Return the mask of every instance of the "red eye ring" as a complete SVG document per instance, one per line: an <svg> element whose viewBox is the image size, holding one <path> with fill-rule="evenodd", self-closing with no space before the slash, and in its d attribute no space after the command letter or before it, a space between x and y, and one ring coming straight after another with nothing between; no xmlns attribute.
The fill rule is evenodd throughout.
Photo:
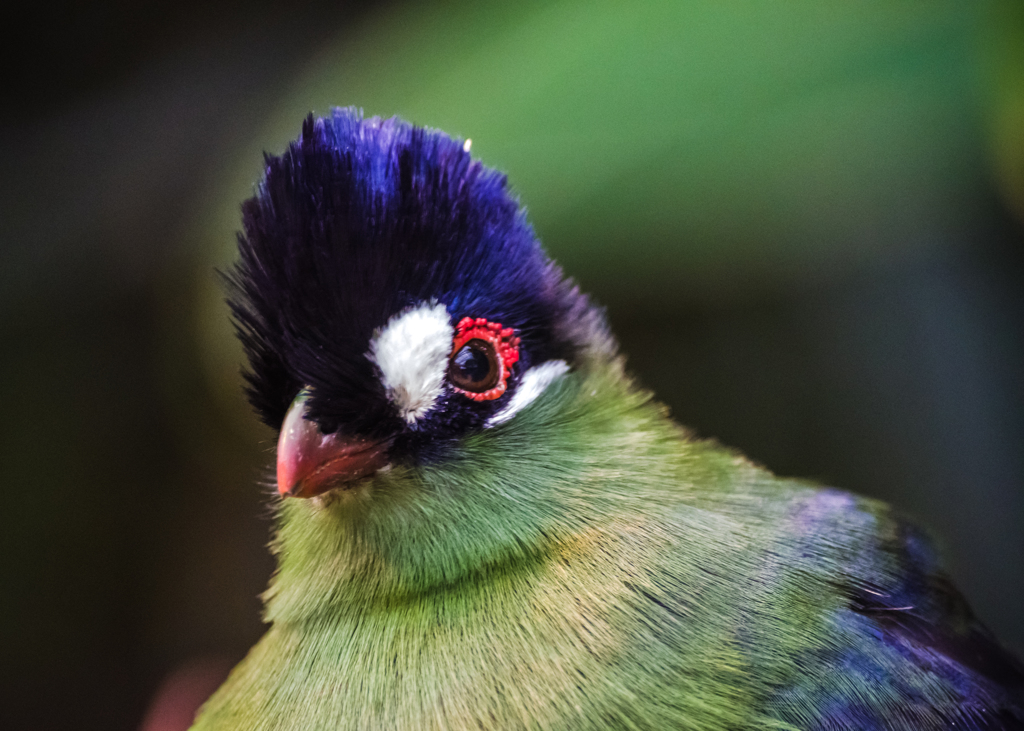
<svg viewBox="0 0 1024 731"><path fill-rule="evenodd" d="M518 346L521 338L516 337L513 328L503 328L501 323L491 322L483 318L463 317L455 328L451 358L455 357L462 347L471 340L476 339L491 343L498 355L499 375L496 385L487 391L475 392L465 390L453 385L455 391L475 401L493 400L503 395L507 388L507 382L513 366L519 359Z"/></svg>

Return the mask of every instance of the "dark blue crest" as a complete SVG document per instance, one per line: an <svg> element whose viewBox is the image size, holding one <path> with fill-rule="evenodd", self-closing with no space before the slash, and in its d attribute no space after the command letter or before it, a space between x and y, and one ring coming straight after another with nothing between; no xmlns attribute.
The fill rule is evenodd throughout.
<svg viewBox="0 0 1024 731"><path fill-rule="evenodd" d="M399 429L372 363L365 357L370 338L392 315L420 302L436 300L446 305L455 321L464 316L481 317L515 328L522 341L522 369L554 357L571 360L576 345L558 322L589 306L541 249L517 200L509 192L505 176L473 160L462 142L437 131L414 127L398 119L363 118L355 109L335 109L329 118L306 118L300 138L281 156L266 156L266 172L255 196L243 204L243 232L239 237L240 261L228 276L231 288L230 305L252 369L246 375L250 399L265 422L277 429L292 399L303 385L313 386L312 414L316 419L366 433ZM481 412L496 408L490 403L466 406Z"/></svg>

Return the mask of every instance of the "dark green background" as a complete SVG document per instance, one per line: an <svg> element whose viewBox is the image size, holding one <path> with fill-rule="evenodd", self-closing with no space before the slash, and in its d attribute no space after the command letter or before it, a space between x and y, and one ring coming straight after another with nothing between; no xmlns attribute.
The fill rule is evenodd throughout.
<svg viewBox="0 0 1024 731"><path fill-rule="evenodd" d="M6 49L7 103L0 114L0 380L5 417L0 439L4 497L0 586L0 727L24 729L136 728L162 677L192 661L221 669L237 659L260 633L258 596L273 565L264 549L271 527L263 482L273 458L273 434L258 427L239 396L237 355L212 269L230 260L239 205L260 173L262 150L280 151L307 111L351 104L472 138L474 155L508 172L548 250L606 306L634 372L699 433L737 447L780 474L807 477L889 500L934 531L959 586L1004 642L1024 653L1024 328L1024 16L1016 3L935 0L739 2L437 4L162 2L139 4L106 2L89 8L52 6L4 23L25 38L24 50Z"/></svg>

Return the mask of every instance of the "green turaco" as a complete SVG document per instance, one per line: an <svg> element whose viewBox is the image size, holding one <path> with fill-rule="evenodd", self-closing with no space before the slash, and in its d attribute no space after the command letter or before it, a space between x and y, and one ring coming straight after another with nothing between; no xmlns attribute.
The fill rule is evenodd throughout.
<svg viewBox="0 0 1024 731"><path fill-rule="evenodd" d="M283 156L269 157L256 196L244 204L239 262L228 275L232 312L248 356L248 395L263 420L280 433L277 451L278 524L273 546L280 564L265 597L269 630L198 714L196 730L479 729L822 729L1024 729L1024 672L978 621L946 577L927 538L880 502L781 478L715 443L695 439L629 378L603 315L543 252L503 176L471 158L468 144L439 132L339 109L324 118L310 117Z"/></svg>

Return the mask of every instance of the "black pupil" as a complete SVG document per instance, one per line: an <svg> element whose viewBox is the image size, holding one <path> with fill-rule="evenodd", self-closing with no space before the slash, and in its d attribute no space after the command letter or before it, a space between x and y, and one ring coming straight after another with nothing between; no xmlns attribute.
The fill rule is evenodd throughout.
<svg viewBox="0 0 1024 731"><path fill-rule="evenodd" d="M497 373L494 350L491 344L482 340L474 339L467 342L452 358L450 368L452 378L456 385L461 388L478 392L491 388L495 385Z"/></svg>

